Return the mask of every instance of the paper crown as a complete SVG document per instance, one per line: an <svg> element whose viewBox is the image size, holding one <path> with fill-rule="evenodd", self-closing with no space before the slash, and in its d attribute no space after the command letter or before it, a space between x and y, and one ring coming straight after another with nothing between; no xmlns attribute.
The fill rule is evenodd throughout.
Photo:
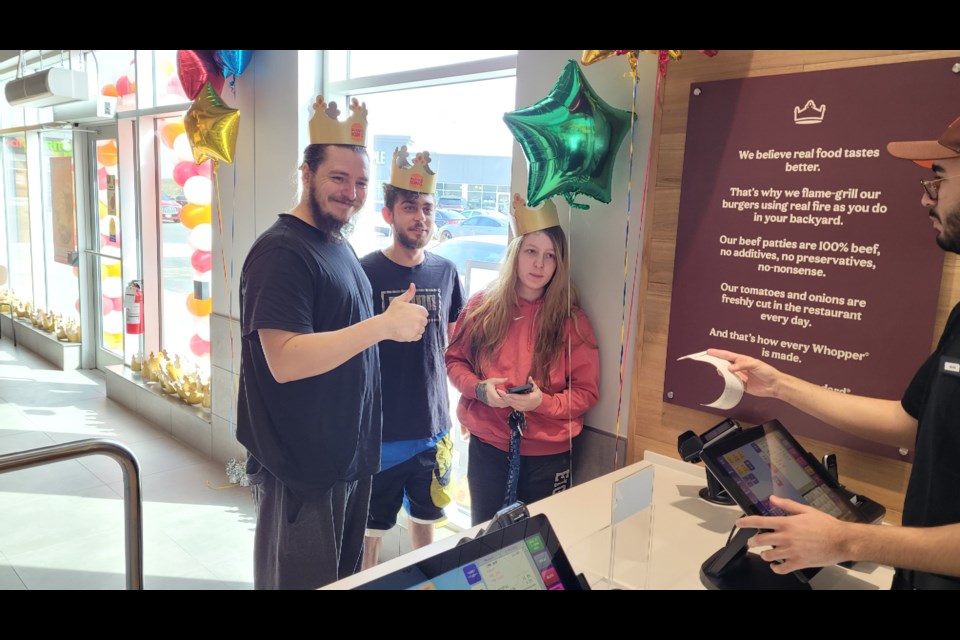
<svg viewBox="0 0 960 640"><path fill-rule="evenodd" d="M367 109L365 103L361 104L355 97L349 106L351 113L346 121L339 121L340 112L335 102L325 103L322 96L318 96L314 105L315 112L309 123L311 144L332 144L361 146L366 147L367 125Z"/></svg>
<svg viewBox="0 0 960 640"><path fill-rule="evenodd" d="M412 164L408 161L409 154L405 145L394 150L389 184L400 189L421 193L434 193L436 189L437 175L429 166L431 159L428 151L417 153Z"/></svg>
<svg viewBox="0 0 960 640"><path fill-rule="evenodd" d="M560 225L558 213L556 207L551 200L547 200L538 208L531 208L526 206L526 201L518 194L513 195L513 224L516 235L520 236L537 231Z"/></svg>

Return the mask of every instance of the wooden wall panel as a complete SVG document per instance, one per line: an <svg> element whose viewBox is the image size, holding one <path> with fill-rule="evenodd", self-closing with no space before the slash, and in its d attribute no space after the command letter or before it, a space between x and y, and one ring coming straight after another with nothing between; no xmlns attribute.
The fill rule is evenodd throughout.
<svg viewBox="0 0 960 640"><path fill-rule="evenodd" d="M682 60L670 63L658 111L654 116L650 182L644 230L640 296L637 303L638 333L633 360L634 365L629 432L628 461L640 460L645 449L677 457L676 438L682 431L704 429L717 422L717 416L663 402L663 388L678 213L681 188L689 87L694 82L795 73L940 58L960 57L960 51L832 51L789 51L721 51L712 60L694 51L687 51ZM801 438L801 442L817 455L830 451L838 453L842 482L886 505L889 522L899 522L910 465L904 462ZM939 336L949 311L960 298L960 259L951 254L946 259L939 303L935 336Z"/></svg>

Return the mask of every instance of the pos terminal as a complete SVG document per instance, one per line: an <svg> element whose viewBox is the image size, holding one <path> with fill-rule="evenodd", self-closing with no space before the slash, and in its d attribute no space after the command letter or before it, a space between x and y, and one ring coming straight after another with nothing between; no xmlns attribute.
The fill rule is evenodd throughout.
<svg viewBox="0 0 960 640"><path fill-rule="evenodd" d="M764 424L730 434L702 449L699 456L712 476L747 515L788 515L770 504L770 496L774 495L812 506L841 520L865 523L880 523L885 513L885 507L847 490L809 453L792 436L779 421L774 420ZM809 589L807 583L820 569L809 569L786 575L775 574L759 555L747 552L747 542L757 531L752 529L738 529L726 546L711 556L701 567L701 582L710 589Z"/></svg>

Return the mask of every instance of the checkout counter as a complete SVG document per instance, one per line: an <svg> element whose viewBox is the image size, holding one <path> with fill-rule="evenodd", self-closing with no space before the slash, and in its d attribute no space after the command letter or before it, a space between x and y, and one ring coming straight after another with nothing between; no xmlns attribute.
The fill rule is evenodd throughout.
<svg viewBox="0 0 960 640"><path fill-rule="evenodd" d="M704 468L647 451L644 460L527 506L531 515L546 514L574 570L581 572L592 589L704 589L699 575L704 561L725 545L735 522L742 514L740 507L712 504L700 498L699 493L707 482ZM812 589L889 589L893 575L893 568L867 563L858 563L851 569L835 566L825 568L809 581ZM462 539L475 537L480 527L476 527L418 549L326 587L330 589L351 589L452 548Z"/></svg>

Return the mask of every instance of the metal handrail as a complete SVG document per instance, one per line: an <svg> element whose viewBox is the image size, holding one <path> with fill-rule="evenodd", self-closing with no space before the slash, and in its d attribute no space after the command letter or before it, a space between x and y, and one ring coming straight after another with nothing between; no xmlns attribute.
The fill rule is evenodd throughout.
<svg viewBox="0 0 960 640"><path fill-rule="evenodd" d="M126 573L127 590L143 590L142 500L139 463L132 451L120 443L105 439L95 438L54 445L0 456L0 474L8 472L73 459L90 455L106 455L117 461L123 471L124 487Z"/></svg>

